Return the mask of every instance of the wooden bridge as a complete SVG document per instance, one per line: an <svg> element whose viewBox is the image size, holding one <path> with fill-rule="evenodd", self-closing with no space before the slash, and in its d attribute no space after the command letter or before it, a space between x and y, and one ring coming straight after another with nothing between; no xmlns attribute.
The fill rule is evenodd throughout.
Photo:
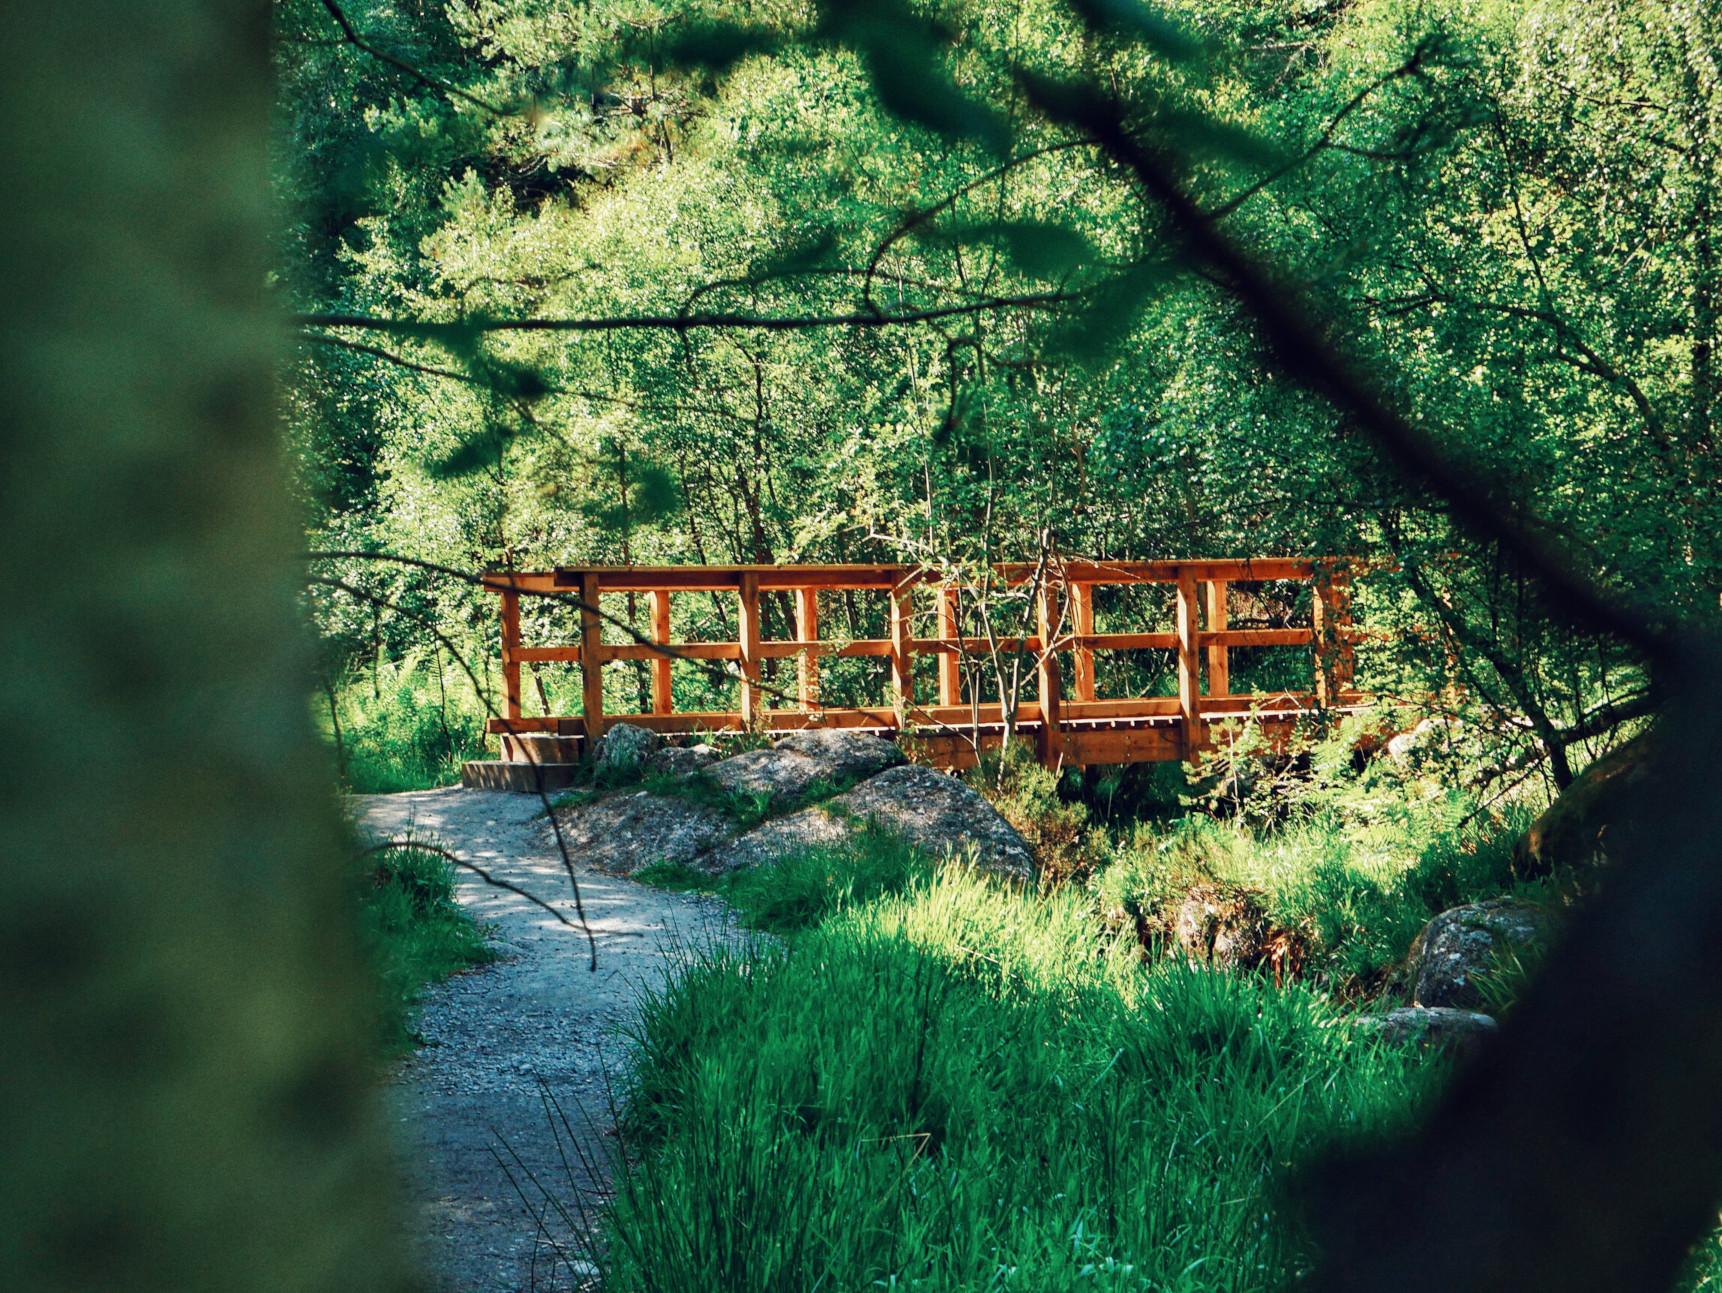
<svg viewBox="0 0 1722 1293"><path fill-rule="evenodd" d="M509 764L574 764L608 722L623 721L663 733L839 727L915 735L923 759L944 767L968 766L1004 736L1006 715L1000 701L978 702L975 661L1018 652L1034 694L1017 704L1016 727L1049 766L1195 759L1212 744L1214 721L1256 715L1273 738L1314 710L1349 708L1366 700L1352 688L1351 570L1344 560L1265 558L1202 561L1068 562L995 566L992 591L1032 600L1038 632L1026 637L964 636L977 628L972 586L948 582L938 572L907 565L600 567L489 574L485 585L500 596L504 712L488 724ZM1312 624L1305 628L1228 628L1229 587L1237 582L1300 580L1314 585ZM1102 585L1162 584L1176 587L1172 627L1155 631L1095 633L1094 590ZM1096 652L1174 651L1176 696L1103 697L1096 694ZM1302 648L1310 657L1310 691L1237 694L1230 689L1230 650L1259 647ZM671 667L676 659L735 662L740 702L737 710L674 712ZM880 657L889 664L889 695L877 706L828 707L820 703L820 663L830 657ZM819 593L885 592L889 637L844 641L820 636ZM521 705L521 666L564 661L580 666L582 703L579 715L525 715ZM671 641L671 599L691 594L734 596L736 636L732 641ZM521 641L521 598L538 593L578 600L578 641L529 646ZM650 666L651 712L605 714L603 667L613 661L647 660ZM650 631L627 643L606 642L599 599L619 592L650 600ZM765 594L793 598L793 638L767 640L761 614ZM937 656L937 698L915 695L914 660L919 655ZM774 658L798 662L781 689L762 681L762 664ZM916 623L936 625L936 636L915 636Z"/></svg>

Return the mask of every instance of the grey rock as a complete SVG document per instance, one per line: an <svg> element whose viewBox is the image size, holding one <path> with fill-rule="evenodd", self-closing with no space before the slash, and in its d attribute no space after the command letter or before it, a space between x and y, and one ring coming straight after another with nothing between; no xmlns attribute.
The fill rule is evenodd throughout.
<svg viewBox="0 0 1722 1293"><path fill-rule="evenodd" d="M592 753L593 763L597 768L618 770L639 765L663 746L663 738L658 734L628 723L618 722L607 727L603 735L594 745Z"/></svg>
<svg viewBox="0 0 1722 1293"><path fill-rule="evenodd" d="M765 823L716 847L701 860L700 866L716 874L772 862L790 853L817 846L839 845L851 838L860 825L823 803Z"/></svg>
<svg viewBox="0 0 1722 1293"><path fill-rule="evenodd" d="M1475 1011L1448 1007L1428 1007L1414 1006L1398 1009L1378 1015L1366 1015L1359 1018L1358 1026L1375 1033L1390 1044L1401 1045L1414 1044L1424 1051L1443 1050L1462 1058L1468 1058L1483 1048L1499 1028L1492 1016Z"/></svg>
<svg viewBox="0 0 1722 1293"><path fill-rule="evenodd" d="M1409 731L1400 733L1389 740L1385 747L1387 757L1401 769L1412 769L1459 738L1461 727L1457 720L1444 718L1426 718Z"/></svg>
<svg viewBox="0 0 1722 1293"><path fill-rule="evenodd" d="M825 729L799 732L778 742L773 748L749 751L713 764L708 773L721 787L733 793L761 795L778 801L803 795L820 783L834 785L870 776L891 765L902 763L903 756L893 743L866 733Z"/></svg>
<svg viewBox="0 0 1722 1293"><path fill-rule="evenodd" d="M785 737L776 743L775 750L793 753L812 760L819 765L821 778L834 783L868 778L888 768L905 763L904 755L894 742L866 732L837 729L807 729Z"/></svg>
<svg viewBox="0 0 1722 1293"><path fill-rule="evenodd" d="M760 863L794 848L838 842L859 831L865 822L873 819L934 856L971 856L978 867L1023 881L1033 880L1033 856L1019 834L978 794L957 779L925 767L906 765L888 769L824 803L761 826L717 849L702 864L717 872Z"/></svg>
<svg viewBox="0 0 1722 1293"><path fill-rule="evenodd" d="M1224 968L1253 967L1261 961L1267 948L1271 925L1255 895L1240 890L1226 891L1211 885L1199 885L1190 890L1178 907L1173 922L1173 936L1181 951L1191 959Z"/></svg>
<svg viewBox="0 0 1722 1293"><path fill-rule="evenodd" d="M713 808L677 797L627 791L557 811L559 822L572 854L611 874L629 875L640 868L662 862L701 865L701 856L731 833L734 823Z"/></svg>
<svg viewBox="0 0 1722 1293"><path fill-rule="evenodd" d="M1498 952L1532 945L1545 936L1550 928L1549 916L1539 908L1514 899L1503 898L1449 909L1432 919L1412 944L1406 964L1414 1005L1422 1007L1449 1007L1473 1010L1485 1003L1476 980L1495 964Z"/></svg>
<svg viewBox="0 0 1722 1293"><path fill-rule="evenodd" d="M707 743L687 747L667 746L655 752L647 761L647 768L649 772L679 777L689 775L711 765L717 760L717 751Z"/></svg>
<svg viewBox="0 0 1722 1293"><path fill-rule="evenodd" d="M862 820L875 819L903 835L910 842L935 855L971 852L978 867L1031 882L1035 873L1033 854L1021 837L983 797L956 778L919 765L904 765L883 771L830 802Z"/></svg>

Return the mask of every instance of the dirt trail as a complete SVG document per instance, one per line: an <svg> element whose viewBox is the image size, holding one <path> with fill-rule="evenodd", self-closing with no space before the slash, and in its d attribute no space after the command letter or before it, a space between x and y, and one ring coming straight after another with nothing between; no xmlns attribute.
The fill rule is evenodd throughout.
<svg viewBox="0 0 1722 1293"><path fill-rule="evenodd" d="M590 973L587 939L524 899L462 872L458 898L479 922L494 926L507 958L427 991L420 1030L427 1043L403 1064L394 1095L426 1265L443 1288L487 1292L569 1289L588 1271L557 1261L571 1235L552 1198L573 1213L576 1193L590 1201L602 1184L591 1170L612 1144L608 1078L617 1072L623 1049L615 1030L626 1024L637 993L660 982L675 946L726 934L723 905L698 896L669 894L593 872L575 859L581 894L597 945L598 970ZM575 917L564 866L536 813L542 804L535 796L457 789L355 797L350 802L359 827L375 839L403 837L411 829ZM545 1093L559 1105L576 1140L557 1122L554 1136Z"/></svg>

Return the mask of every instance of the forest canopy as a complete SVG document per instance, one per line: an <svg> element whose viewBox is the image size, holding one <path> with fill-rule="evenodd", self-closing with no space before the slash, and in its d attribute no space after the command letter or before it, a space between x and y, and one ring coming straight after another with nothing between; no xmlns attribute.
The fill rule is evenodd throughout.
<svg viewBox="0 0 1722 1293"><path fill-rule="evenodd" d="M1705 4L1258 0L1139 8L1129 0L850 4L507 0L394 4L298 0L277 5L278 185L286 211L276 292L302 322L285 398L312 548L391 553L467 570L561 564L892 560L952 565L1052 553L1105 559L1344 554L1372 560L1367 617L1398 634L1370 656L1371 683L1411 695L1455 668L1510 758L1539 758L1557 786L1621 722L1648 711L1642 663L1621 642L1572 630L1500 543L1465 526L1448 499L1394 467L1344 406L1291 370L1231 278L1193 250L1189 229L1087 125L1074 86L1094 96L1209 230L1251 257L1404 416L1478 483L1492 505L1591 578L1674 624L1715 619L1722 579L1716 431L1718 39ZM341 578L371 597L316 596L331 683L426 646L426 624L485 653L495 629L485 598L399 569L349 561Z"/></svg>

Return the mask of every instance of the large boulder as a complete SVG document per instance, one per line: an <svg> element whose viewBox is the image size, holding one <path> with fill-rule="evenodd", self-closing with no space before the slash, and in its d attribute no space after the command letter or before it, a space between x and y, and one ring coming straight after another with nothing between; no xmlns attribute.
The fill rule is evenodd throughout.
<svg viewBox="0 0 1722 1293"><path fill-rule="evenodd" d="M1411 985L1413 1005L1424 1007L1446 1007L1473 1010L1485 1005L1478 979L1495 965L1500 954L1515 948L1531 948L1548 934L1551 920L1541 908L1513 899L1504 898L1447 909L1428 923L1413 943L1407 959L1407 976Z"/></svg>
<svg viewBox="0 0 1722 1293"><path fill-rule="evenodd" d="M903 761L903 755L893 743L868 733L820 728L788 736L771 748L746 752L713 764L707 774L727 792L762 796L776 802L799 797L821 783L835 787L861 780Z"/></svg>
<svg viewBox="0 0 1722 1293"><path fill-rule="evenodd" d="M626 876L641 868L663 862L698 866L702 857L733 832L734 822L712 807L675 796L626 791L557 810L557 819L571 855L604 871Z"/></svg>
<svg viewBox="0 0 1722 1293"><path fill-rule="evenodd" d="M653 754L647 761L647 772L676 777L684 777L704 769L718 760L718 753L710 744L699 743L689 746L667 745Z"/></svg>
<svg viewBox="0 0 1722 1293"><path fill-rule="evenodd" d="M1254 967L1267 956L1274 930L1256 895L1244 891L1203 884L1189 889L1172 917L1172 935L1180 951L1189 959L1225 968Z"/></svg>
<svg viewBox="0 0 1722 1293"><path fill-rule="evenodd" d="M955 778L918 765L901 765L885 770L826 802L763 825L716 849L702 864L717 872L770 860L793 849L846 840L870 820L878 822L934 856L971 855L980 868L1027 882L1034 878L1033 856L1025 842L983 797Z"/></svg>
<svg viewBox="0 0 1722 1293"><path fill-rule="evenodd" d="M1444 1051L1463 1060L1480 1051L1498 1031L1497 1022L1489 1015L1470 1010L1447 1007L1428 1007L1414 1006L1358 1018L1358 1026L1373 1033L1392 1045L1415 1045L1422 1051Z"/></svg>
<svg viewBox="0 0 1722 1293"><path fill-rule="evenodd" d="M616 722L607 727L592 749L592 762L597 769L618 772L639 767L663 746L663 739L659 734L624 722Z"/></svg>
<svg viewBox="0 0 1722 1293"><path fill-rule="evenodd" d="M1632 739L1595 762L1567 788L1516 843L1513 862L1515 874L1534 879L1561 870L1582 870L1602 865L1618 847L1622 832L1631 830L1635 809L1645 801L1651 788L1651 735L1646 733Z"/></svg>
<svg viewBox="0 0 1722 1293"><path fill-rule="evenodd" d="M764 823L717 846L701 860L700 865L715 874L771 863L791 853L814 847L844 845L861 826L831 800Z"/></svg>

